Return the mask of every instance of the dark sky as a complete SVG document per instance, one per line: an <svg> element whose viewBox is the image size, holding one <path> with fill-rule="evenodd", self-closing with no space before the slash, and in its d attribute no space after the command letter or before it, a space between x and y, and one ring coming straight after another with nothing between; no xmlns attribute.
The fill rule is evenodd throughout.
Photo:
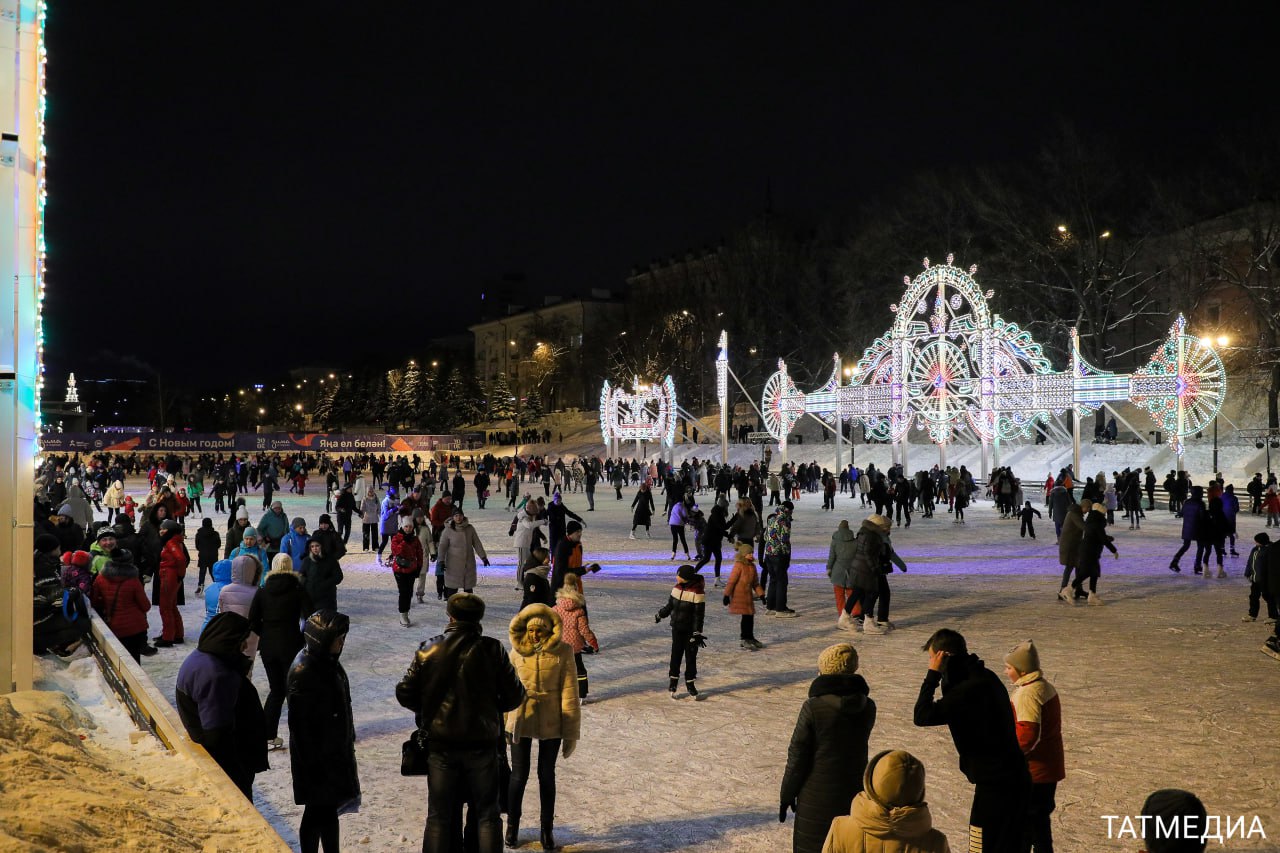
<svg viewBox="0 0 1280 853"><path fill-rule="evenodd" d="M508 271L524 271L536 293L619 286L632 265L716 240L763 209L769 182L776 210L807 221L847 209L922 169L1020 158L1034 151L1057 117L1152 153L1206 145L1222 128L1270 106L1274 75L1265 70L1273 29L1265 19L1223 18L1209 3L1185 11L1152 6L1159 18L1116 4L1072 4L1022 15L970 14L973 4L919 4L890 16L861 3L801 4L441 4L398 2L275 4L51 2L49 17L49 376L56 387L68 368L86 376L108 375L136 358L199 383L250 381L274 368L357 359L372 352L408 358L416 341L472 322L480 286Z"/></svg>

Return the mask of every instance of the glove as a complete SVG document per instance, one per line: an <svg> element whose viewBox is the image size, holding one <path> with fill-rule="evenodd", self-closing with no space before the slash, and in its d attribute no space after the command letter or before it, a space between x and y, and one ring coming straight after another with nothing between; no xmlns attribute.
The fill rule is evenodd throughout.
<svg viewBox="0 0 1280 853"><path fill-rule="evenodd" d="M901 571L905 573L907 572L907 568L902 566Z"/></svg>
<svg viewBox="0 0 1280 853"><path fill-rule="evenodd" d="M487 559L483 559L483 564L485 567L489 567L491 562Z"/></svg>
<svg viewBox="0 0 1280 853"><path fill-rule="evenodd" d="M661 613L655 613L654 620L655 618L655 624L660 623L662 619L662 617Z"/></svg>
<svg viewBox="0 0 1280 853"><path fill-rule="evenodd" d="M697 646L699 648L706 648L706 640L704 635L700 633L695 633L690 637L689 644Z"/></svg>
<svg viewBox="0 0 1280 853"><path fill-rule="evenodd" d="M592 647L588 645L582 649L581 654L592 655L590 654L595 654L597 650Z"/></svg>
<svg viewBox="0 0 1280 853"><path fill-rule="evenodd" d="M785 823L788 809L795 813L795 802L790 803L784 803L780 804L779 816L778 819L780 823Z"/></svg>
<svg viewBox="0 0 1280 853"><path fill-rule="evenodd" d="M576 748L576 740L564 740L562 748L562 754L565 759L569 758Z"/></svg>
<svg viewBox="0 0 1280 853"><path fill-rule="evenodd" d="M722 599L724 607L730 605L730 596L724 595Z"/></svg>

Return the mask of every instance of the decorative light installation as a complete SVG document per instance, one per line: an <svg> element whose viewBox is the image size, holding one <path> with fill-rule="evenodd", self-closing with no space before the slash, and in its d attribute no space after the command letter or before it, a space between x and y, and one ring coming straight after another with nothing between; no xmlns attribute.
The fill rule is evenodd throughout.
<svg viewBox="0 0 1280 853"><path fill-rule="evenodd" d="M647 386L640 383L638 377L633 379L633 391L627 391L621 387L611 387L607 380L603 384L600 401L601 429L605 444L610 445L615 440L657 441L668 447L674 446L677 415L677 398L673 379L669 374L659 383Z"/></svg>
<svg viewBox="0 0 1280 853"><path fill-rule="evenodd" d="M805 395L792 383L783 360L766 384L763 397L766 430L783 446L795 423L807 412L830 421L851 417L864 421L869 438L904 442L912 424L940 446L952 442L960 430L971 429L984 445L1019 436L1029 437L1032 425L1073 407L1080 417L1111 401L1131 401L1143 407L1170 437L1170 446L1181 455L1183 437L1208 425L1221 407L1226 392L1226 373L1215 350L1185 333L1185 318L1178 316L1167 339L1146 366L1130 375L1105 372L1082 359L1075 335L1070 370L1056 373L1028 332L992 313L986 302L993 292L980 290L973 276L977 266L961 271L949 254L946 265L932 266L926 257L922 274L904 279L907 289L901 301L890 308L896 316L892 329L868 346L852 373L851 384L841 385L838 354L831 379L819 390Z"/></svg>
<svg viewBox="0 0 1280 853"><path fill-rule="evenodd" d="M721 439L721 461L727 460L728 447L727 449L729 420L728 411L728 342L727 331L722 330L718 342L718 353L716 361L716 389L719 408L719 428Z"/></svg>
<svg viewBox="0 0 1280 853"><path fill-rule="evenodd" d="M36 7L36 23L35 30L37 63L36 146L36 231L35 235L37 295L36 326L37 367L36 372L34 414L34 431L37 454L39 450L39 439L42 431L41 404L44 387L44 326L43 311L46 283L46 229L45 220L48 194L46 180L47 152L46 137L47 90L46 86L47 52L45 33L47 18L47 2L38 0Z"/></svg>

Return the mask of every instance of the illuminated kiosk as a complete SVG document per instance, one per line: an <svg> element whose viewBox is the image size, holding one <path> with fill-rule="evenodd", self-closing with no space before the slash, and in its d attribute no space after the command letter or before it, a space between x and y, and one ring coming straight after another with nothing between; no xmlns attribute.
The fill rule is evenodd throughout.
<svg viewBox="0 0 1280 853"><path fill-rule="evenodd" d="M0 146L0 277L0 300L6 306L0 324L0 468L6 481L0 489L0 694L31 688L33 672L32 643L32 495L40 420L42 326L41 307L44 293L45 133L45 4L40 0L13 0L0 17L0 96L3 100Z"/></svg>
<svg viewBox="0 0 1280 853"><path fill-rule="evenodd" d="M610 385L607 379L603 384L600 400L600 421L602 434L610 457L619 456L621 441L635 440L637 457L643 457L643 442L657 442L670 452L674 445L677 415L677 398L673 379L668 375L660 383L644 386L637 377L633 379L632 391Z"/></svg>
<svg viewBox="0 0 1280 853"><path fill-rule="evenodd" d="M891 330L868 346L852 372L850 384L842 384L841 358L837 353L831 377L823 387L807 395L796 388L783 361L766 383L762 403L765 426L785 454L786 438L803 414L815 415L832 425L852 418L864 422L869 438L895 443L894 458L907 467L908 432L913 424L939 447L940 464L946 464L946 447L969 429L982 445L983 477L998 460L1000 441L1029 436L1035 423L1048 424L1051 416L1073 408L1072 429L1075 471L1080 471L1079 419L1109 402L1129 401L1145 409L1168 436L1170 446L1181 457L1184 437L1205 428L1219 412L1226 393L1226 375L1220 358L1209 345L1185 333L1185 319L1179 314L1167 338L1144 367L1131 374L1110 373L1091 365L1080 356L1078 334L1073 328L1071 362L1066 372L1055 372L1030 334L988 310L987 300L993 292L982 293L973 277L977 266L965 271L954 266L950 254L945 265L931 266L926 257L923 272L913 280L905 276L906 291L901 301L890 309L896 316Z"/></svg>

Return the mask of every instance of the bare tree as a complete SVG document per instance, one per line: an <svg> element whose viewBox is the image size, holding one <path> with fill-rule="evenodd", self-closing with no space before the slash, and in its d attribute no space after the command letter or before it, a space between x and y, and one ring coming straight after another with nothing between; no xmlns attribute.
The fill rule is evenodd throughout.
<svg viewBox="0 0 1280 853"><path fill-rule="evenodd" d="M1087 143L1069 126L1063 125L1032 166L1000 170L980 169L970 186L975 211L995 256L984 264L983 282L1025 307L1018 317L1008 318L1036 332L1040 343L1064 356L1071 326L1079 329L1083 356L1102 368L1134 365L1160 339L1167 310L1159 297L1159 269L1150 263L1144 249L1148 222L1142 203L1147 182L1131 164L1121 164L1102 143Z"/></svg>

